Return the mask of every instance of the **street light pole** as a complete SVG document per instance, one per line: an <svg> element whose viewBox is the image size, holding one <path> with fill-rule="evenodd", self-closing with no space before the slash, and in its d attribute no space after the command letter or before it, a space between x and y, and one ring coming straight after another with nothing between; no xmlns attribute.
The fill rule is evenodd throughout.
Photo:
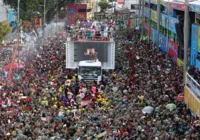
<svg viewBox="0 0 200 140"><path fill-rule="evenodd" d="M20 32L20 0L18 0L18 34L17 45L18 59L18 75L19 73L19 64L20 62L19 55L20 57L19 46Z"/></svg>
<svg viewBox="0 0 200 140"><path fill-rule="evenodd" d="M157 42L156 46L157 44L156 49L157 53L159 50L159 43L160 35L159 37L160 31L160 0L158 0L157 3Z"/></svg>
<svg viewBox="0 0 200 140"><path fill-rule="evenodd" d="M186 82L186 78L187 66L187 55L189 43L189 26L190 22L189 11L189 1L187 0L185 0L185 5L184 20L184 74L183 72L184 79L184 83Z"/></svg>
<svg viewBox="0 0 200 140"><path fill-rule="evenodd" d="M168 10L167 24L167 33L166 46L167 50L166 48L166 66L168 69L168 52L169 54L168 48L169 34L169 29L168 31L169 27L169 10L170 12L169 0L168 0L168 6L167 4L168 8L167 12Z"/></svg>
<svg viewBox="0 0 200 140"><path fill-rule="evenodd" d="M58 18L58 0L56 0L56 34L58 31L57 30Z"/></svg>
<svg viewBox="0 0 200 140"><path fill-rule="evenodd" d="M141 33L143 37L144 33L144 0L140 1L142 2L142 16L141 21L142 19L141 23L142 21Z"/></svg>
<svg viewBox="0 0 200 140"><path fill-rule="evenodd" d="M46 11L46 0L44 0L44 11L43 15L44 13L43 17L44 15L43 21L44 19L43 23L43 27L45 25L46 21L46 13L45 15Z"/></svg>

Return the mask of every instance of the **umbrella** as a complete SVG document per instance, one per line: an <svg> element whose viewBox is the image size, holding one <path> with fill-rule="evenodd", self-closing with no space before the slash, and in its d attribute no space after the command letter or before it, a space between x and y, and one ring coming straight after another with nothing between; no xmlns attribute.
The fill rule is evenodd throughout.
<svg viewBox="0 0 200 140"><path fill-rule="evenodd" d="M12 69L20 68L24 68L25 67L21 64L18 65L18 63L14 63L12 66ZM6 69L10 69L11 67L11 63L5 66L3 67Z"/></svg>
<svg viewBox="0 0 200 140"><path fill-rule="evenodd" d="M172 103L171 104L167 104L166 107L166 109L172 111L170 110L175 110L176 109L176 105Z"/></svg>
<svg viewBox="0 0 200 140"><path fill-rule="evenodd" d="M153 112L154 108L150 106L147 106L143 108L142 111L144 114L148 113L146 114L151 114Z"/></svg>

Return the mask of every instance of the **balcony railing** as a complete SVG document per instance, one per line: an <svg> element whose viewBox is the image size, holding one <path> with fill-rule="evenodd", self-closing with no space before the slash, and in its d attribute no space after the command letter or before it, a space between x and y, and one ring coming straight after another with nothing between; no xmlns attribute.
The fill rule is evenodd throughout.
<svg viewBox="0 0 200 140"><path fill-rule="evenodd" d="M197 84L197 81L192 78L194 77L191 77L187 72L186 86L193 94L200 102L200 86L198 82Z"/></svg>
<svg viewBox="0 0 200 140"><path fill-rule="evenodd" d="M94 32L87 33L89 32L81 33L68 33L68 35L71 39L73 41L113 41L113 37L114 33L112 32L107 31L103 31L97 32L99 33L92 31Z"/></svg>

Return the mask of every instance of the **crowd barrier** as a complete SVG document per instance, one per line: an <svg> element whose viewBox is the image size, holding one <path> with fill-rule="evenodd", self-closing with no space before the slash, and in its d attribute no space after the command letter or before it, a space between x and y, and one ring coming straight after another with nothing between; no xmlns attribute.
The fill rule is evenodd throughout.
<svg viewBox="0 0 200 140"><path fill-rule="evenodd" d="M96 32L92 31L90 32L74 33L68 33L68 36L71 36L73 42L74 41L110 41L113 37L113 32L109 32L108 30L108 32L102 31Z"/></svg>
<svg viewBox="0 0 200 140"><path fill-rule="evenodd" d="M187 73L186 83L186 87L193 93L196 98L200 101L200 84Z"/></svg>

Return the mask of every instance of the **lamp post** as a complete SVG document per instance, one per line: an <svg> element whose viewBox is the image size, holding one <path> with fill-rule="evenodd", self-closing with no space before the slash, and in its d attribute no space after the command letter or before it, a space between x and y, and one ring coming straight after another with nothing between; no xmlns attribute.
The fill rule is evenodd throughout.
<svg viewBox="0 0 200 140"><path fill-rule="evenodd" d="M168 6L167 10L168 8L167 12L168 10L167 24L167 33L166 46L167 50L166 48L166 66L168 69L168 52L169 54L168 47L169 33L169 29L168 31L169 27L169 13L170 9L169 0L168 1L168 5L166 6Z"/></svg>
<svg viewBox="0 0 200 140"><path fill-rule="evenodd" d="M143 37L144 33L144 0L140 1L142 2L142 16L141 21L142 19L141 23L142 21L141 34Z"/></svg>
<svg viewBox="0 0 200 140"><path fill-rule="evenodd" d="M17 45L18 59L18 67L17 71L18 69L18 75L19 73L19 64L20 62L19 55L20 57L19 46L20 32L20 0L18 0L18 34Z"/></svg>
<svg viewBox="0 0 200 140"><path fill-rule="evenodd" d="M151 23L151 13L150 0L149 1L149 13L150 11L149 16L149 20L148 33L148 45L147 45L149 49L150 47L150 37Z"/></svg>
<svg viewBox="0 0 200 140"><path fill-rule="evenodd" d="M58 28L57 30L58 18L58 0L56 0L56 35L58 31L57 32Z"/></svg>
<svg viewBox="0 0 200 140"><path fill-rule="evenodd" d="M184 83L186 82L186 78L187 66L187 55L189 43L189 25L190 21L189 12L189 0L185 0L185 5L184 20L184 74L183 72L184 79Z"/></svg>
<svg viewBox="0 0 200 140"><path fill-rule="evenodd" d="M159 43L160 35L159 37L160 31L160 0L158 0L157 3L157 39L156 43L157 41L156 48L157 53L159 50Z"/></svg>
<svg viewBox="0 0 200 140"><path fill-rule="evenodd" d="M45 15L46 9L46 0L44 0L44 7L43 20L43 26L44 30L43 28L44 36L45 38L45 29L46 17L46 13Z"/></svg>

